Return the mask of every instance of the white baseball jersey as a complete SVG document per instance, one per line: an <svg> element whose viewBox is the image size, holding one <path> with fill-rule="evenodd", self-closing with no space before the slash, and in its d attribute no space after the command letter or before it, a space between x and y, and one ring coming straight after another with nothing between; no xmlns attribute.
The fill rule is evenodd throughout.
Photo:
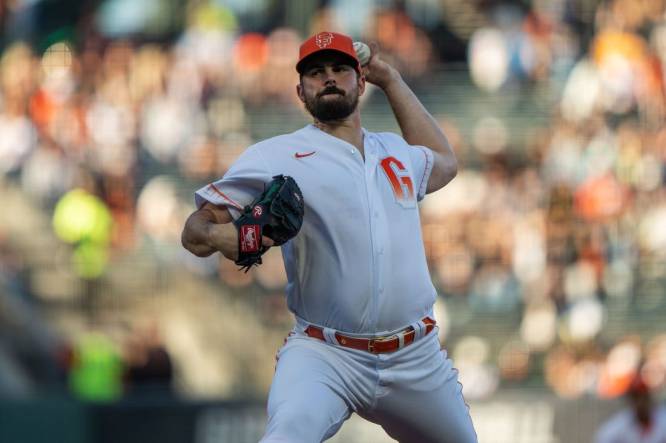
<svg viewBox="0 0 666 443"><path fill-rule="evenodd" d="M614 415L600 427L595 437L594 443L666 443L666 407L663 406L655 408L653 412L651 426L646 429L642 428L635 419L634 411L630 409L626 409L619 412Z"/></svg>
<svg viewBox="0 0 666 443"><path fill-rule="evenodd" d="M265 140L249 147L222 178L196 191L197 208L207 202L228 207L234 219L239 216L239 209L248 204L262 192L265 184L278 174L292 176L302 191L305 203L305 214L302 229L296 237L282 246L282 250L288 281L286 289L289 309L299 318L313 324L351 333L384 333L401 328L431 313L436 294L430 278L424 252L417 201L424 197L433 162L433 153L426 147L408 145L404 139L393 133L374 133L364 130L364 158L354 146L309 124L298 131Z"/></svg>

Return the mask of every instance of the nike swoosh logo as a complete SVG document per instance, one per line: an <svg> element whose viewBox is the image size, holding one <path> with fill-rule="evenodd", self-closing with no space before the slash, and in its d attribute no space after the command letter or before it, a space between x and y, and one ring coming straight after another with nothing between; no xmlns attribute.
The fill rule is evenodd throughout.
<svg viewBox="0 0 666 443"><path fill-rule="evenodd" d="M316 151L311 151L313 152L305 153L298 153L298 152L294 154L295 158L301 158L310 156L316 153Z"/></svg>

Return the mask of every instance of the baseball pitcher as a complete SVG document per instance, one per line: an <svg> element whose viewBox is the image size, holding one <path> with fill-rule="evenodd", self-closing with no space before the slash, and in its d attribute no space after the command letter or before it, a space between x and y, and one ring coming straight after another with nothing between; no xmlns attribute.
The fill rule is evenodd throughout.
<svg viewBox="0 0 666 443"><path fill-rule="evenodd" d="M379 58L376 48L363 52L361 63L349 36L322 31L302 43L296 69L301 78L295 90L314 122L297 131L267 139L249 147L222 178L195 192L197 210L188 218L181 237L184 247L200 257L219 251L245 269L261 263L261 256L270 246L281 245L288 280L287 289L288 306L295 316L295 326L280 351L268 400L268 424L262 442L317 443L332 437L353 412L383 427L391 437L401 442L473 443L477 439L453 364L440 346L433 310L436 294L429 275L422 240L417 202L455 178L457 161L442 130L393 67ZM374 133L362 128L358 102L368 81L384 90L403 135Z"/></svg>

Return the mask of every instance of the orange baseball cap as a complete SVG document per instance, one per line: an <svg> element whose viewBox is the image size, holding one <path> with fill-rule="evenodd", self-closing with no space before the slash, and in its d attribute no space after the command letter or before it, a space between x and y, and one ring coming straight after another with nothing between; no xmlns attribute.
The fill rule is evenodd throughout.
<svg viewBox="0 0 666 443"><path fill-rule="evenodd" d="M296 66L296 70L301 74L303 68L305 59L321 51L336 51L349 57L353 61L352 66L360 73L360 64L353 46L353 42L351 38L345 35L333 32L320 32L307 39L300 47L299 56L299 60Z"/></svg>

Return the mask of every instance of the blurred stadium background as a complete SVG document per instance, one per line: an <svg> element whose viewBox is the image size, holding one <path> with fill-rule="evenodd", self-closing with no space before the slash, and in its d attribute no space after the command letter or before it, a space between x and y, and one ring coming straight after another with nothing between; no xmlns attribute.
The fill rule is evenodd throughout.
<svg viewBox="0 0 666 443"><path fill-rule="evenodd" d="M665 121L666 9L664 0L89 0L0 0L0 428L2 442L257 442L265 422L264 402L273 371L274 355L292 324L282 295L285 278L278 251L270 251L263 266L243 275L230 262L192 257L180 246L179 235L186 216L193 210L193 190L221 175L245 147L262 138L302 127L308 120L296 99L294 65L300 40L319 30L338 30L364 41L378 41L385 57L394 63L449 134L462 166L459 176L444 190L426 198L421 206L425 242L433 279L441 294L436 305L443 342L457 364L481 443L587 443L599 422L623 405L622 396L637 370L659 394L666 379L666 130ZM375 131L398 129L383 95L372 88L362 101L364 126ZM368 443L389 441L377 427L352 418L332 441Z"/></svg>

